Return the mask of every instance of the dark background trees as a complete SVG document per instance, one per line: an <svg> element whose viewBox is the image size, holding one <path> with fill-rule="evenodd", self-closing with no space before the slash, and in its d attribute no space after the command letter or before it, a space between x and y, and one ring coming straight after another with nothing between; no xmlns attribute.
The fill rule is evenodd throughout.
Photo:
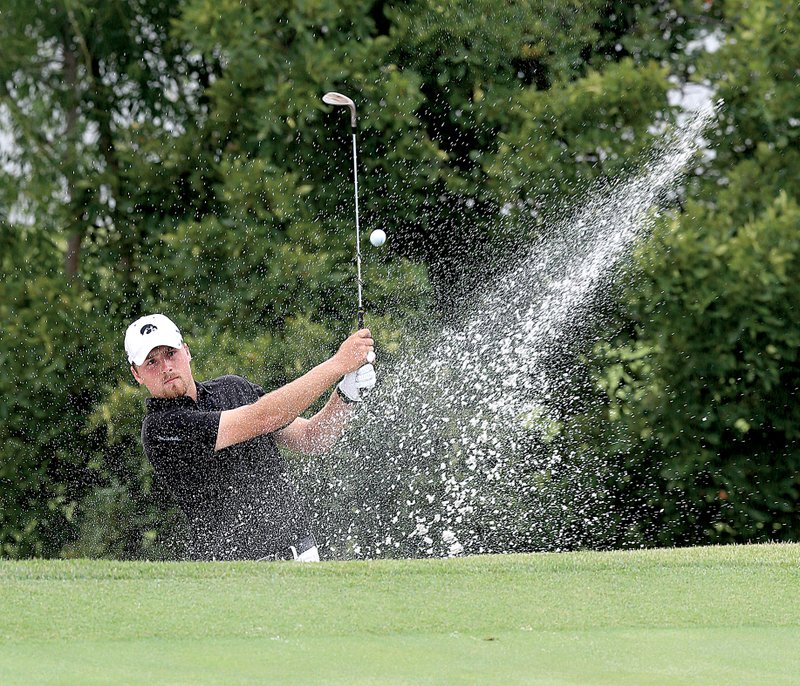
<svg viewBox="0 0 800 686"><path fill-rule="evenodd" d="M624 297L630 320L623 336L599 347L598 378L611 399L606 428L626 445L628 466L639 476L630 486L650 502L656 539L664 543L797 540L800 521L800 453L797 400L800 383L798 360L800 214L798 210L800 111L798 33L800 11L786 3L729 2L716 30L722 38L720 49L699 58L692 79L711 84L725 104L708 134L711 154L697 163L686 189L683 210L666 218L649 241L637 250L638 276Z"/></svg>
<svg viewBox="0 0 800 686"><path fill-rule="evenodd" d="M353 324L352 217L349 134L342 115L322 105L320 95L331 88L348 93L360 104L359 143L364 226L388 231L387 250L370 260L367 296L371 325L381 331L387 355L403 344L403 331L423 313L443 316L487 276L487 257L532 239L554 205L575 202L594 179L623 172L676 117L670 92L688 80L704 84L726 103L707 135L714 158L698 160L674 209L635 256L637 273L590 364L608 400L596 406L604 430L586 437L593 449L619 453L633 479L620 485L620 498L645 499L653 510L644 541L661 544L796 537L800 460L797 445L797 233L799 19L796 4L667 0L648 2L384 2L244 3L72 0L58 3L0 3L0 122L9 135L0 182L0 303L4 324L0 337L0 541L3 555L161 555L157 531L175 521L166 501L153 487L137 436L143 397L128 379L120 337L129 318L153 309L173 313L193 346L198 377L236 370L273 386L324 358Z"/></svg>

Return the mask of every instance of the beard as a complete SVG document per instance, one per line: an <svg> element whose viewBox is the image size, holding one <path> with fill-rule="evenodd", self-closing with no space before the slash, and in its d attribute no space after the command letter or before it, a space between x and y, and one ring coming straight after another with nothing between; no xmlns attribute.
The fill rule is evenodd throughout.
<svg viewBox="0 0 800 686"><path fill-rule="evenodd" d="M174 398L183 396L187 394L187 385L184 379L179 377L170 383L162 386L162 393L161 397L168 398Z"/></svg>

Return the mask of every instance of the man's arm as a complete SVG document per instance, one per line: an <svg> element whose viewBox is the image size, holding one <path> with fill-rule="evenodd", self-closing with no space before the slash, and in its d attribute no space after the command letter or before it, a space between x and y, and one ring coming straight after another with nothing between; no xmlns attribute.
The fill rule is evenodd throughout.
<svg viewBox="0 0 800 686"><path fill-rule="evenodd" d="M335 391L324 407L310 419L299 417L286 427L275 433L275 440L278 445L308 455L319 455L329 450L343 433L348 420L352 413L352 406L345 403Z"/></svg>
<svg viewBox="0 0 800 686"><path fill-rule="evenodd" d="M373 349L374 342L368 329L362 329L346 339L335 355L292 382L263 396L256 403L221 412L215 450L219 450L253 438L259 435L273 432L290 424L334 383L345 374L356 370L365 363L367 353Z"/></svg>

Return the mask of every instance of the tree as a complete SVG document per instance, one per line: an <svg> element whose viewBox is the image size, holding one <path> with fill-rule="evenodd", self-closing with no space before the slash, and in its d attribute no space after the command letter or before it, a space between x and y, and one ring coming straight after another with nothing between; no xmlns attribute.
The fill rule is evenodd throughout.
<svg viewBox="0 0 800 686"><path fill-rule="evenodd" d="M800 14L795 3L727 2L725 6L725 40L719 50L702 59L697 78L714 84L724 104L708 136L713 155L697 162L684 211L664 222L637 255L641 278L628 290L629 325L612 346L601 346L598 379L611 400L607 409L611 434L626 447L622 458L636 478L627 487L628 498L650 503L653 522L641 521L649 536L666 545L717 541L796 540L800 528L800 448L795 398L800 381L797 348L800 337L800 294L796 278L800 221L797 190L788 180L800 177L797 112L800 98L795 84L800 52Z"/></svg>

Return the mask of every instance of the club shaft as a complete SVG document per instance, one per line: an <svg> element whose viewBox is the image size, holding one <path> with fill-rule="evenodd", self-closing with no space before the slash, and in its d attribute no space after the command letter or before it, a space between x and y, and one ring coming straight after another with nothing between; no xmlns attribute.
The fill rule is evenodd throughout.
<svg viewBox="0 0 800 686"><path fill-rule="evenodd" d="M357 158L357 137L354 129L352 133L353 155L354 191L355 199L356 244L357 288L358 286L358 329L364 328L364 310L363 306L361 262L360 239L360 227L358 189Z"/></svg>

